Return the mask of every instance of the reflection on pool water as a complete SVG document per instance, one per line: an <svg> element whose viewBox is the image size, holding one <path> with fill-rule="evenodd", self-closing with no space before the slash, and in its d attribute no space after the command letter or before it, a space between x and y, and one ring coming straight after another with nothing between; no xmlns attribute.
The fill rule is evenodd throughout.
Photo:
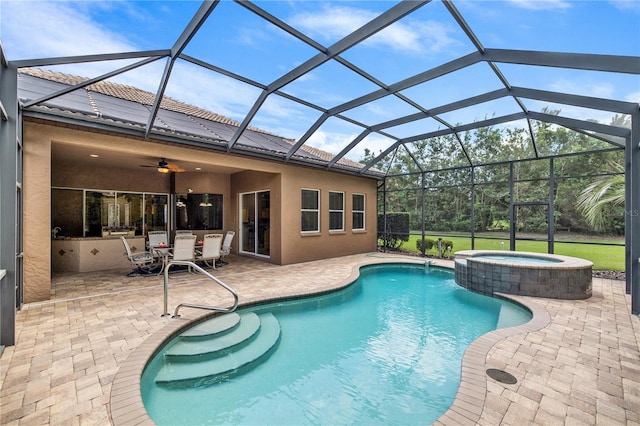
<svg viewBox="0 0 640 426"><path fill-rule="evenodd" d="M529 311L508 301L472 293L455 284L453 272L441 268L394 264L362 267L360 279L345 289L322 296L259 306L238 311L243 315L253 312L261 316L275 317L280 328L279 343L250 368L216 377L174 383L156 384L155 380L164 363L164 355L170 347L180 345L180 337L167 345L145 370L141 383L144 404L152 419L159 425L178 424L412 424L428 424L438 419L452 403L459 385L461 360L465 350L473 340L493 329L523 324L532 317Z"/></svg>

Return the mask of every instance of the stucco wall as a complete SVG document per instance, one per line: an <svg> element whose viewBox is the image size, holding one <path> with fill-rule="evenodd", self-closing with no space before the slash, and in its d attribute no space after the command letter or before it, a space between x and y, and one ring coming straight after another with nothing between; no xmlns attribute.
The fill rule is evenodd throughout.
<svg viewBox="0 0 640 426"><path fill-rule="evenodd" d="M23 220L24 226L23 233L24 255L24 302L28 303L50 299L51 253L51 230L50 226L51 184L51 142L42 126L25 126L23 131L24 165L23 187L24 203L23 207L24 215Z"/></svg>
<svg viewBox="0 0 640 426"><path fill-rule="evenodd" d="M88 157L62 158L51 164L51 150L61 145L84 150L106 150L122 156L166 157L177 163L190 162L213 166L218 172L189 172L175 174L175 193L186 193L190 187L195 193L222 193L224 198L224 230L233 230L239 233L238 194L243 192L270 190L271 211L270 234L270 261L277 264L288 264L344 255L374 251L376 247L376 180L277 162L249 158L231 154L194 149L174 145L56 126L26 121L24 125L25 144L25 302L49 299L51 268L51 205L50 190L52 186L65 187L165 193L170 192L170 176L156 173L153 168L119 168L115 166L106 167L99 161L91 162ZM313 236L300 234L300 192L302 188L320 189L321 193L321 231ZM329 216L328 207L329 190L345 192L345 231L332 233L328 231ZM352 193L366 194L366 231L351 231ZM238 252L238 237L233 243L233 252Z"/></svg>
<svg viewBox="0 0 640 426"><path fill-rule="evenodd" d="M234 173L231 177L231 183L232 203L235 211L234 220L235 229L239 230L240 225L239 210L239 194L249 192L270 190L270 262L277 264L282 264L281 245L281 240L280 236L282 231L281 210L281 174L252 171ZM240 236L239 231L234 241L234 249L238 251Z"/></svg>
<svg viewBox="0 0 640 426"><path fill-rule="evenodd" d="M287 264L359 253L376 251L377 236L376 232L376 194L377 188L375 180L311 169L291 167L283 173L282 184L282 223L287 228L282 231L282 264ZM320 232L312 234L301 234L301 192L303 188L320 190ZM344 232L329 232L329 191L345 192L345 209ZM365 231L352 231L352 193L366 194Z"/></svg>

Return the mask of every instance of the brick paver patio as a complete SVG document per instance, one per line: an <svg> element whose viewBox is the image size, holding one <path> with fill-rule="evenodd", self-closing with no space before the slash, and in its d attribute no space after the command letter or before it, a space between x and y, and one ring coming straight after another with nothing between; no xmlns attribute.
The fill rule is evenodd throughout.
<svg viewBox="0 0 640 426"><path fill-rule="evenodd" d="M461 386L452 408L438 421L442 424L521 425L640 425L640 318L630 314L630 297L624 293L624 282L604 279L593 279L593 297L587 300L571 301L517 297L535 312L534 320L521 328L500 330L481 337L468 349L463 361ZM0 360L0 423L4 425L91 425L132 424L150 422L129 398L139 392L134 380L136 371L163 336L188 321L203 315L201 311L184 308L178 320L160 316L164 311L162 277L126 277L126 271L111 271L104 273L59 275L55 277L51 301L25 305L17 314L17 345L6 348ZM278 266L232 255L229 265L216 270L214 274L237 290L242 304L281 297L329 290L351 282L358 267L366 263L398 260L423 261L384 254L365 254L294 265ZM181 273L171 275L168 308L171 312L180 302L222 304L231 302L231 298L217 286L197 275ZM502 384L485 375L486 368L498 368L513 374L518 381L512 385ZM441 265L451 267L451 262L438 261Z"/></svg>

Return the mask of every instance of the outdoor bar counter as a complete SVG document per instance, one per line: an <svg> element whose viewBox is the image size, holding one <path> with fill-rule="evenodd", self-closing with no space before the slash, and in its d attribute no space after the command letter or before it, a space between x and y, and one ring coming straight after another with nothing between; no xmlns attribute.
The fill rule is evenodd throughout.
<svg viewBox="0 0 640 426"><path fill-rule="evenodd" d="M75 272L87 272L126 268L132 266L124 254L125 250L119 235L110 237L64 238L51 239L52 249L52 273ZM129 244L134 251L145 251L145 239L142 235L133 237L126 237Z"/></svg>

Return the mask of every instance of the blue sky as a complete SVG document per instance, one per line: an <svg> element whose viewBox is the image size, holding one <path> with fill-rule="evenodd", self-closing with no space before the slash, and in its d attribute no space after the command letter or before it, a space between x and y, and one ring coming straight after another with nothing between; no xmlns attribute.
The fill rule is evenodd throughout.
<svg viewBox="0 0 640 426"><path fill-rule="evenodd" d="M0 0L0 38L8 60L162 49L171 47L200 5L200 1L60 1ZM640 0L595 1L545 0L474 1L453 1L484 47L493 48L640 56ZM316 54L316 50L262 20L234 2L223 0L183 53L267 85ZM474 47L440 1L434 0L341 56L385 84L391 84L474 51ZM392 6L394 1L256 1L258 6L325 46L329 46ZM260 89L184 62L177 62L166 95L241 121L257 99ZM498 65L511 85L636 102L640 102L640 77L509 65ZM328 108L377 90L377 86L335 62L329 62L283 88L284 92ZM502 87L487 65L479 64L409 89L401 94L429 108L458 100ZM321 114L317 111L279 96L271 95L250 124L291 139L298 139ZM386 97L374 103L345 112L344 116L372 125L416 112L412 106L394 97ZM308 140L310 145L336 153L363 130L360 126L332 117ZM464 123L518 111L514 101L506 99L441 116L451 124ZM139 70L119 76L112 80L156 92L165 62L156 62ZM60 66L51 69L93 78L131 62L121 61ZM527 109L538 110L544 107L561 108L565 116L609 122L612 114L526 101ZM443 127L439 122L429 119L388 130L399 139L419 131L423 133ZM375 151L386 148L395 140L371 134L349 157L358 160L365 146Z"/></svg>

